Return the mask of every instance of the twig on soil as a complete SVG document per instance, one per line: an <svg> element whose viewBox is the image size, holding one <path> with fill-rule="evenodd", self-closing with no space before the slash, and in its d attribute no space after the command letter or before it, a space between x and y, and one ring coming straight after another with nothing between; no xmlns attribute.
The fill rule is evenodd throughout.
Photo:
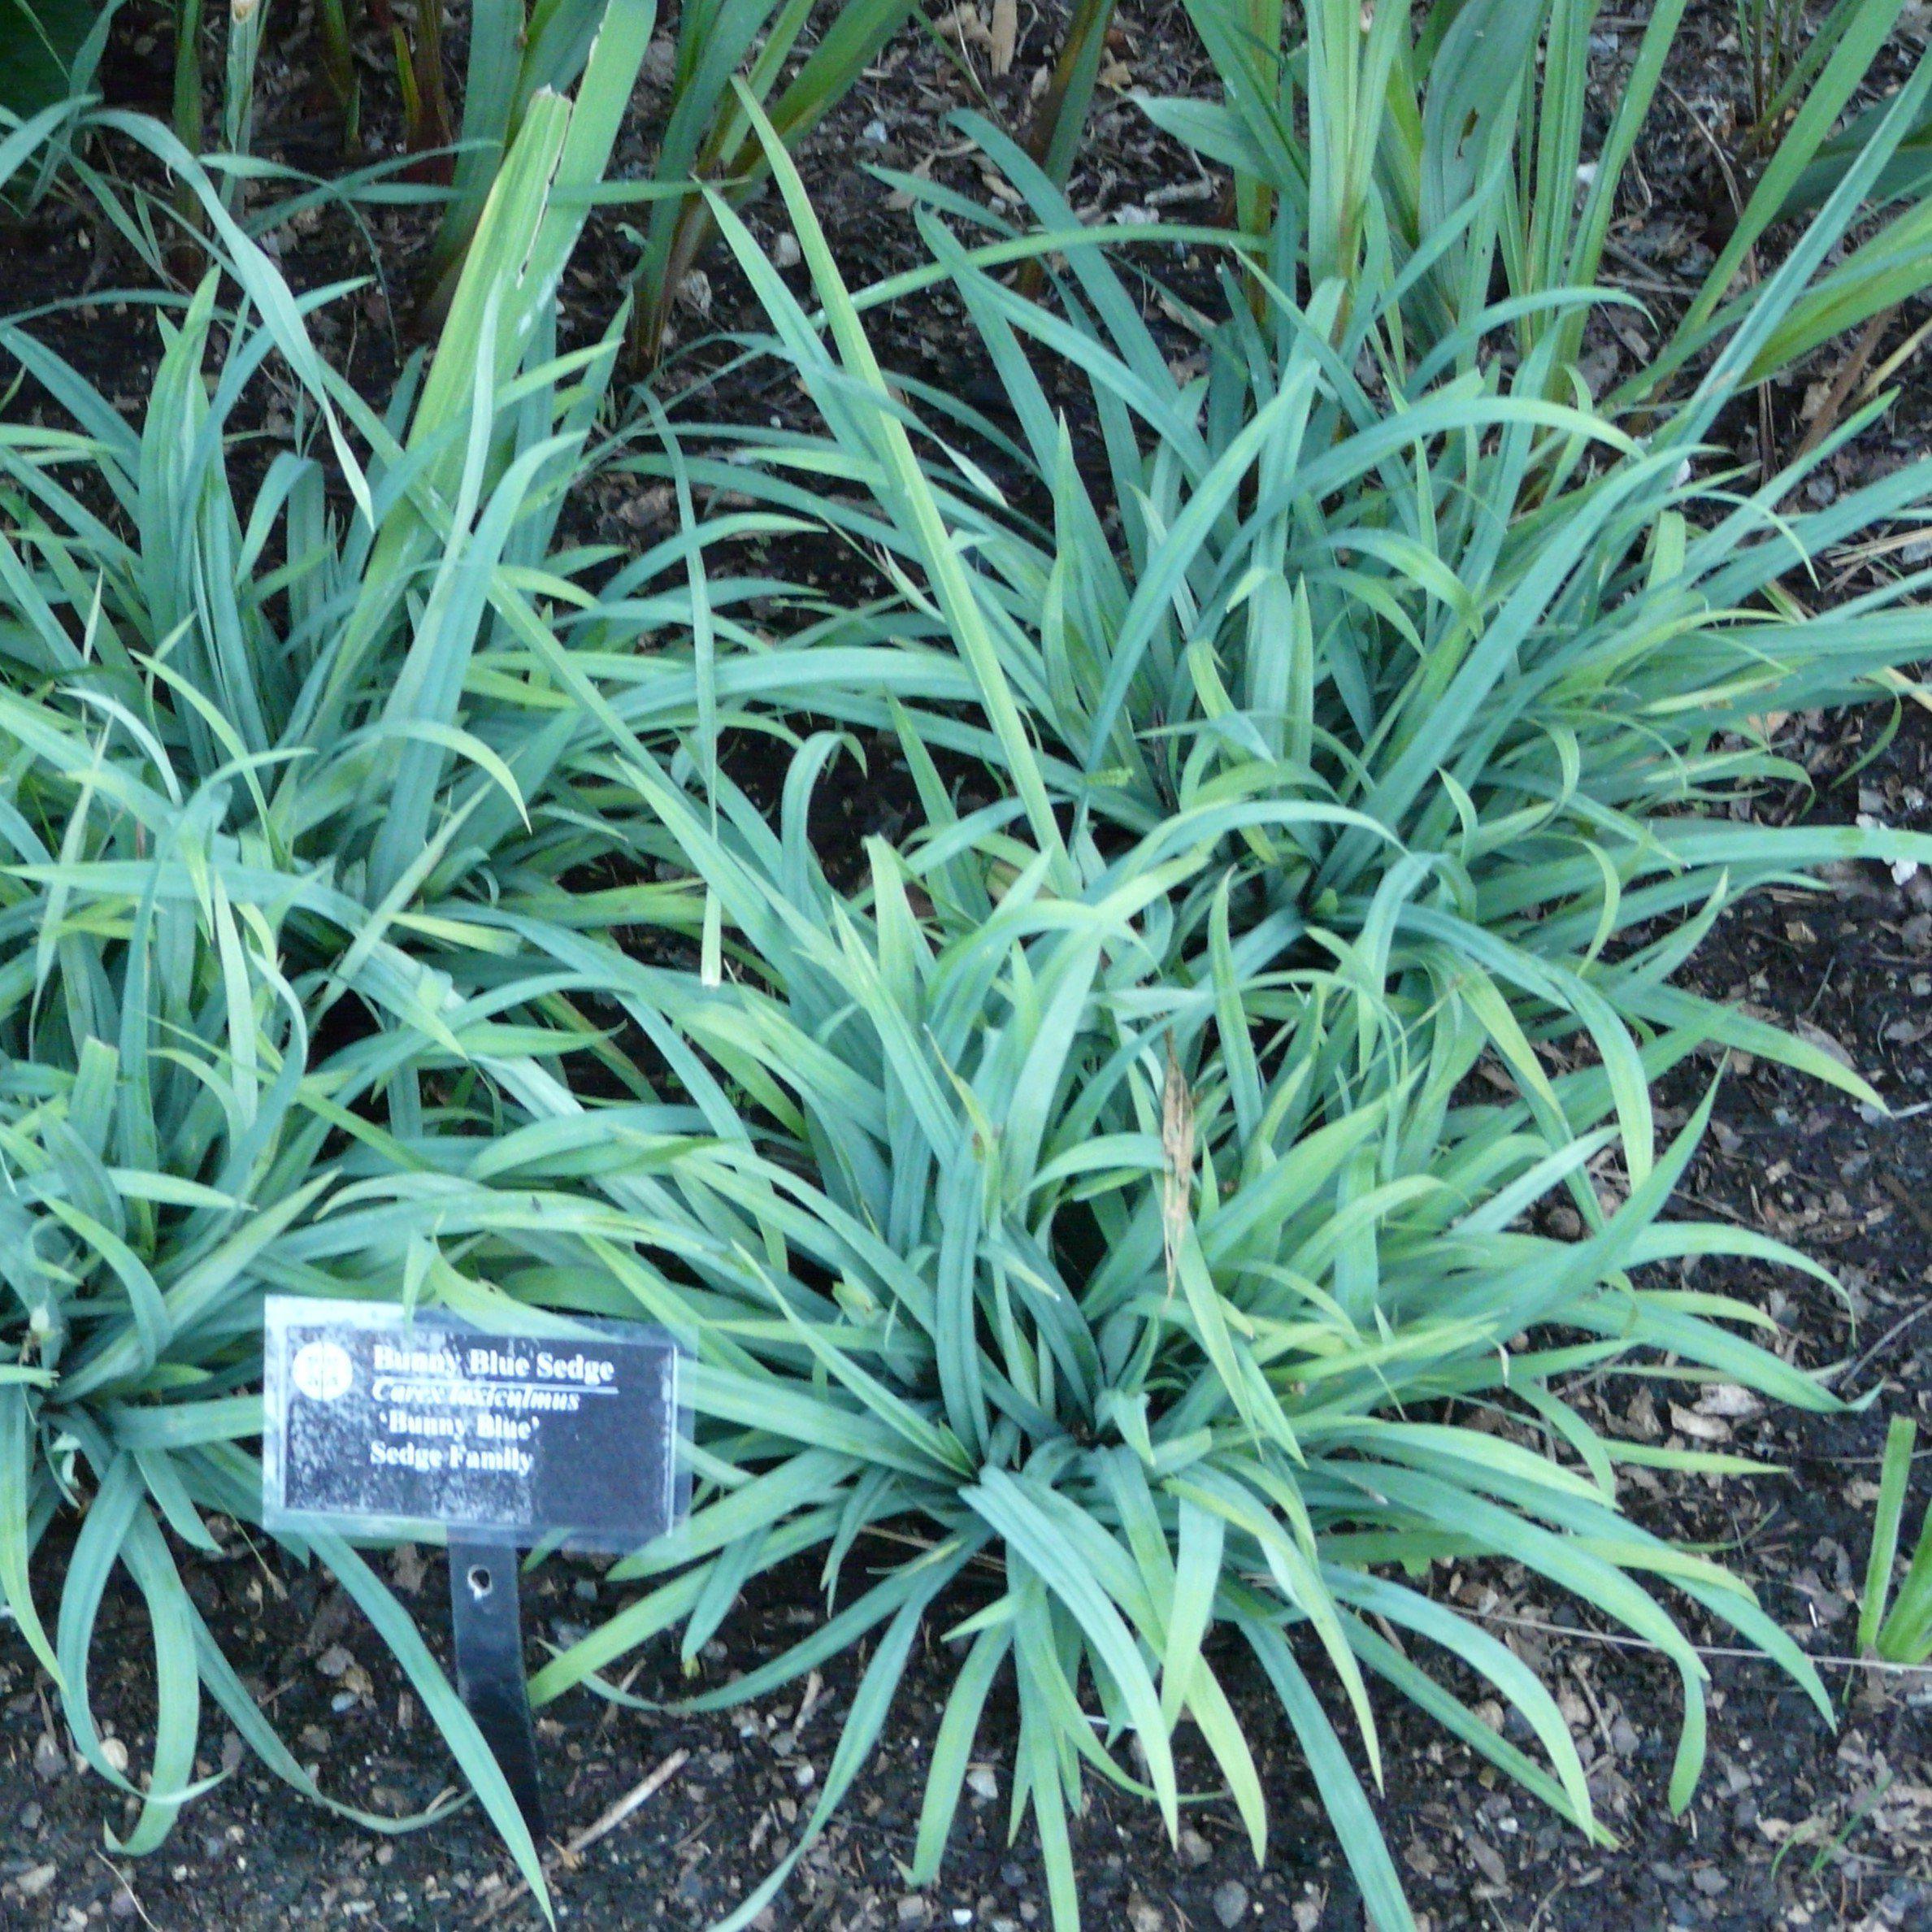
<svg viewBox="0 0 1932 1932"><path fill-rule="evenodd" d="M1623 276L1604 278L1615 286L1620 289L1682 297L1694 284L1663 280L1657 276L1652 266L1612 237L1606 237L1604 245L1605 253L1621 263L1631 272Z"/></svg>
<svg viewBox="0 0 1932 1932"><path fill-rule="evenodd" d="M1932 1238L1932 1215L1905 1185L1890 1172L1882 1172L1878 1177L1880 1185L1904 1208L1924 1234Z"/></svg>
<svg viewBox="0 0 1932 1932"><path fill-rule="evenodd" d="M1571 1880L1568 1874L1559 1879L1539 1902L1526 1929L1526 1932L1538 1932L1543 1922L1546 1913L1556 1899L1569 1886Z"/></svg>
<svg viewBox="0 0 1932 1932"><path fill-rule="evenodd" d="M574 1861L582 1852L621 1826L682 1768L690 1756L688 1749L675 1749L626 1794L544 1861L546 1870ZM486 1923L528 1894L529 1888L526 1882L520 1881L492 1899L482 1913L479 1922Z"/></svg>
<svg viewBox="0 0 1932 1932"><path fill-rule="evenodd" d="M1847 354L1797 450L1793 461L1802 462L1837 425L1852 390L1865 371L1895 311L1895 305L1871 318L1856 344Z"/></svg>
<svg viewBox="0 0 1932 1932"><path fill-rule="evenodd" d="M1830 986L1838 961L1835 953L1827 962L1823 975L1816 991L1800 1016L1801 1020L1808 1021L1822 1001Z"/></svg>
<svg viewBox="0 0 1932 1932"><path fill-rule="evenodd" d="M1834 566L1843 562L1857 564L1872 561L1932 538L1932 525L1920 525L1864 542L1844 545L1823 553ZM1897 679L1899 688L1907 688L1909 681L1888 666L1878 675Z"/></svg>
<svg viewBox="0 0 1932 1932"><path fill-rule="evenodd" d="M152 1932L159 1932L127 1877L102 1853L96 1850L93 1855L111 1873L131 1903L135 1912Z"/></svg>
<svg viewBox="0 0 1932 1932"><path fill-rule="evenodd" d="M1898 370L1916 354L1932 330L1932 320L1921 323L1867 380L1860 398L1860 404L1873 398Z"/></svg>
<svg viewBox="0 0 1932 1932"><path fill-rule="evenodd" d="M1754 1228L1760 1225L1758 1218L1743 1213L1717 1200L1687 1193L1683 1196L1691 1205L1704 1211L1715 1213L1739 1226Z"/></svg>
<svg viewBox="0 0 1932 1932"><path fill-rule="evenodd" d="M572 1859L617 1828L677 1773L688 1760L688 1751L680 1748L673 1752L625 1795L606 1809L593 1823L572 1838L563 1847L562 1857Z"/></svg>
<svg viewBox="0 0 1932 1932"><path fill-rule="evenodd" d="M1861 1370L1905 1330L1932 1310L1932 1300L1928 1300L1894 1323L1891 1327L1852 1363L1843 1378L1845 1383L1854 1382Z"/></svg>
<svg viewBox="0 0 1932 1932"><path fill-rule="evenodd" d="M617 1687L620 1693L628 1693L644 1667L645 1660L640 1658L633 1664ZM607 1702L596 1727L597 1734L601 1736L608 1727L621 1707L615 1700Z"/></svg>
<svg viewBox="0 0 1932 1932"><path fill-rule="evenodd" d="M1609 1647L1665 1654L1662 1647L1645 1639L1565 1625L1495 1611L1470 1613L1483 1620L1561 1637L1583 1640ZM1932 1665L1912 1665L1848 1655L1811 1654L1808 1660L1814 1665L1852 1669L1924 1678L1932 1685ZM1694 1644L1690 1647L1701 1657L1769 1663L1774 1661L1765 1652L1745 1648Z"/></svg>
<svg viewBox="0 0 1932 1932"><path fill-rule="evenodd" d="M1174 183L1156 189L1142 198L1143 205L1150 207L1160 207L1194 201L1211 199L1220 192L1219 185L1204 173L1197 180Z"/></svg>

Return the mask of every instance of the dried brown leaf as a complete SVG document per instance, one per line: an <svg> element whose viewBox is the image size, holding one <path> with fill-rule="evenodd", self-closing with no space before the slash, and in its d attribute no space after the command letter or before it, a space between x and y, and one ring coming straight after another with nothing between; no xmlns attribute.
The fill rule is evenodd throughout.
<svg viewBox="0 0 1932 1932"><path fill-rule="evenodd" d="M1180 1246L1188 1222L1193 1183L1195 1150L1195 1121L1192 1095L1178 1059L1170 1033L1166 1047L1166 1069L1163 1088L1161 1140L1165 1161L1162 1213L1168 1292L1171 1295L1177 1283Z"/></svg>
<svg viewBox="0 0 1932 1932"><path fill-rule="evenodd" d="M1732 1431L1727 1423L1717 1418L1702 1414L1674 1403L1668 1406L1672 1426L1680 1433L1695 1440L1708 1443L1724 1443L1731 1440Z"/></svg>

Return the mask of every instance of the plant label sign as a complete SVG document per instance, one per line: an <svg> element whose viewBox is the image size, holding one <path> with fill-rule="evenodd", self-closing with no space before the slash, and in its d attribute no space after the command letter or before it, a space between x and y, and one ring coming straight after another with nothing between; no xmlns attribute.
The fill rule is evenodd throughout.
<svg viewBox="0 0 1932 1932"><path fill-rule="evenodd" d="M555 1335L490 1333L441 1310L411 1313L398 1305L271 1296L265 1303L264 1521L271 1530L331 1529L345 1534L418 1538L441 1529L451 1539L518 1544L560 1541L571 1548L629 1552L673 1526L688 1499L688 1465L679 1448L689 1422L679 1396L680 1353L669 1333L653 1326L560 1318Z"/></svg>

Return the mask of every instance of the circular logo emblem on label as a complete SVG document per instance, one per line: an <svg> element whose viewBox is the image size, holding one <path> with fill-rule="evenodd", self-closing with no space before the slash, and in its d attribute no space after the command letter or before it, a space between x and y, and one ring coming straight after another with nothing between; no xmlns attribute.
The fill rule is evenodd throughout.
<svg viewBox="0 0 1932 1932"><path fill-rule="evenodd" d="M292 1379L299 1392L312 1400L326 1402L338 1398L349 1390L354 1379L353 1363L348 1352L334 1341L320 1340L306 1343L297 1351L291 1365Z"/></svg>

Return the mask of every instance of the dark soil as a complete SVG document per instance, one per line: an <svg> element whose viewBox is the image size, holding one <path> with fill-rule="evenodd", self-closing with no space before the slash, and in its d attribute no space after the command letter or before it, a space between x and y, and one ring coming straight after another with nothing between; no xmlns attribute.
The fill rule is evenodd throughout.
<svg viewBox="0 0 1932 1932"><path fill-rule="evenodd" d="M1744 1295L1780 1318L1798 1360L1847 1365L1834 1386L1865 1406L1826 1418L1761 1409L1659 1380L1607 1379L1571 1397L1656 1443L1721 1444L1781 1465L1782 1474L1717 1483L1628 1471L1632 1509L1650 1526L1720 1555L1819 1661L1841 1709L1835 1733L1779 1673L1687 1619L1713 1650L1710 1768L1682 1819L1665 1806L1677 1703L1672 1672L1508 1565L1470 1571L1448 1587L1552 1684L1582 1743L1601 1817L1622 1842L1600 1852L1404 1708L1385 1711L1388 1832L1430 1932L1638 1932L1932 1927L1932 1676L1847 1668L1886 1416L1932 1413L1932 881L1854 866L1816 892L1769 892L1727 917L1693 969L1698 983L1842 1048L1886 1097L1888 1118L1772 1066L1732 1065L1680 1210L1771 1231L1836 1270L1843 1298L1791 1270L1704 1263L1695 1285ZM492 1831L472 1807L424 1831L383 1839L299 1801L211 1722L202 1770L228 1772L152 1859L130 1865L103 1843L119 1802L75 1765L25 1646L0 1625L0 1926L80 1931L106 1921L167 1931L341 1923L380 1929L536 1923ZM588 1927L703 1926L754 1887L798 1834L835 1745L861 1660L848 1658L772 1701L727 1715L640 1714L575 1692L541 1715L554 1837L567 1841L676 1753L687 1754L652 1799L555 1875L558 1916ZM385 1813L419 1810L458 1782L454 1766L380 1643L327 1579L232 1533L225 1561L184 1562L197 1603L293 1747L331 1791ZM1229 1659L1227 1672L1270 1791L1274 1837L1258 1873L1228 1804L1209 1796L1192 1809L1178 1853L1136 1801L1097 1790L1075 1835L1088 1925L1149 1932L1251 1925L1274 1932L1360 1932L1362 1912L1272 1697ZM926 1895L905 1886L930 1739L950 1672L936 1634L914 1663L883 1743L836 1821L761 1925L851 1932L870 1927L1044 1925L1044 1886L1030 1843L1006 1842L1011 1734L996 1709L941 1882ZM945 17L975 80L908 35L807 145L801 162L847 279L855 285L922 258L912 219L866 165L918 171L978 196L1003 186L944 119L968 105L1018 128L1061 14L1025 7L1012 73L992 80L968 7ZM1668 310L1723 244L1742 70L1728 5L1695 15L1616 228L1610 268L1644 300ZM145 278L98 219L56 202L0 250L0 315L72 301L35 327L137 416L157 347L150 312L117 293ZM1150 129L1123 90L1205 91L1180 5L1126 7L1072 200L1083 214L1209 219L1216 188ZM1786 720L1781 738L1813 789L1755 803L1761 815L1854 816L1932 831L1932 715L1909 701L1888 745L1886 711ZM367 238L332 211L278 237L289 273L305 284L379 267L382 280L317 324L323 346L379 394L409 346L398 317L428 228L420 211L372 212ZM742 419L798 410L797 393L755 367L711 380L755 315L736 275L714 254L681 308L662 393L701 385L697 414ZM790 1643L821 1613L816 1570L798 1566L766 1580L685 1674L669 1639L643 1651L632 1692L662 1700L726 1681ZM261 151L319 173L340 167L304 29L264 66ZM103 1605L93 1707L139 1765L152 1722L144 1617L124 1583ZM982 379L951 306L936 294L879 315L884 359L970 394ZM628 1600L589 1565L554 1561L527 1579L531 1661ZM1932 448L1932 387L1908 373L1900 404L1811 485L1814 497ZM1846 352L1834 344L1732 431L1740 459L1794 447ZM117 103L165 110L165 15L128 11L106 76ZM571 329L600 328L632 254L616 223L597 222L566 289ZM670 525L669 494L605 476L581 506L597 534L636 546ZM831 788L828 845L891 820L905 787L887 765ZM404 1552L390 1574L445 1659L448 1615L441 1561ZM1655 335L1637 318L1594 344L1606 383L1647 354ZM1596 50L1608 68L1633 52L1642 15L1600 20ZM1665 1119L1685 1118L1715 1066L1696 1065L1666 1088ZM376 145L395 141L395 105L372 80L364 121ZM647 90L619 167L640 167L656 128ZM1809 594L1839 594L1891 560L1858 557ZM1878 346L1880 358L1924 318L1905 312Z"/></svg>

